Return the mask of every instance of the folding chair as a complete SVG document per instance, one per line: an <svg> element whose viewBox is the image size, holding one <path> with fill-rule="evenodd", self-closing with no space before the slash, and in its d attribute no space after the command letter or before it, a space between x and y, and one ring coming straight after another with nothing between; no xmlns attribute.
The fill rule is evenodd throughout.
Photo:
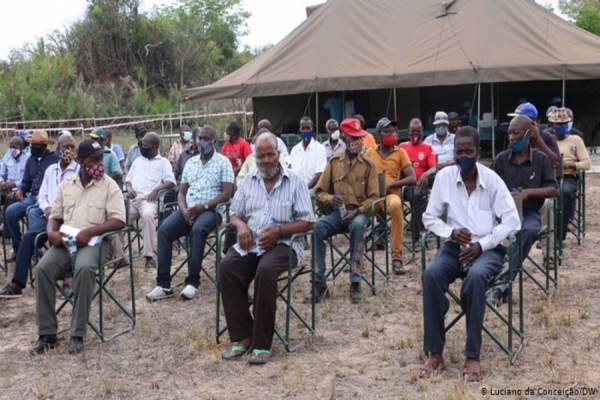
<svg viewBox="0 0 600 400"><path fill-rule="evenodd" d="M486 303L487 309L492 311L506 327L507 331L507 337L505 342L488 326L484 322L483 329L490 338L508 355L510 364L513 365L524 345L524 329L523 296L522 268L514 276L513 273L515 267L512 262L513 250L512 244L517 240L515 234L511 234L508 239L508 268L505 268L488 280L488 289L504 284L508 284L508 305L506 315L493 305L486 298ZM425 271L427 262L426 255L427 243L430 236L434 236L439 250L441 243L441 239L428 230L422 236L421 261L422 271ZM514 308L513 301L514 277L518 278L519 302L519 310L518 325L515 325ZM446 333L466 314L461 310L445 327ZM456 304L461 305L460 297L450 287L447 293ZM447 204L445 204L442 219L445 220L447 213ZM519 240L520 251L522 251L522 245ZM518 343L514 343L515 335Z"/></svg>
<svg viewBox="0 0 600 400"><path fill-rule="evenodd" d="M292 314L297 318L300 324L308 330L312 337L315 331L315 302L310 302L310 320L304 317L300 310L294 304L294 297L292 293L293 284L301 275L309 275L313 291L315 290L313 276L314 252L311 248L311 255L310 260L307 264L302 260L298 260L298 265L294 268L292 262L295 254L293 247L294 242L300 240L310 239L310 243L314 243L313 232L299 233L292 235L288 252L288 271L280 276L278 280L278 298L283 300L285 309L285 319L283 331L278 328L276 323L275 334L284 346L288 353L296 352L302 345L291 346L290 335L291 328L290 325ZM216 342L220 344L220 338L227 330L226 326L222 327L221 318L221 307L220 284L217 279L216 288L216 302L215 325ZM227 234L234 231L227 227L222 227L218 233L216 242L217 248L217 275L222 256L221 248L223 237ZM253 303L253 299L249 293L248 298L249 308Z"/></svg>
<svg viewBox="0 0 600 400"><path fill-rule="evenodd" d="M578 187L576 195L574 216L572 220L573 224L569 224L567 228L568 233L571 233L577 240L578 246L585 240L586 232L585 222L586 202L586 196L585 171L579 171L577 175L578 183Z"/></svg>
<svg viewBox="0 0 600 400"><path fill-rule="evenodd" d="M10 235L8 229L5 216L5 211L8 206L16 201L14 197L15 193L13 192L4 200L9 203L2 206L3 220L4 220L2 236L3 262L0 266L0 270L3 270L6 277L8 274L8 264L15 261L8 261L7 241L10 239ZM20 227L22 234L28 229L29 225L29 214L33 209L38 207L37 203L30 206L26 209L26 213L24 217L20 220Z"/></svg>

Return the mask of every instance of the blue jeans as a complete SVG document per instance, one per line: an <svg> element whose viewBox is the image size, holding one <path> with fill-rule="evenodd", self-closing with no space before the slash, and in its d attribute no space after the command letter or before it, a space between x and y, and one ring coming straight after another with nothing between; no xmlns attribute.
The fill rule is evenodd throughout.
<svg viewBox="0 0 600 400"><path fill-rule="evenodd" d="M166 288L170 288L171 279L172 243L178 239L185 235L189 235L189 247L188 274L185 280L185 284L189 284L197 288L200 283L200 278L201 266L204 254L206 239L210 233L214 231L218 222L215 211L211 210L202 212L194 221L192 226L188 225L181 212L177 210L166 218L160 226L157 233L158 261L157 285Z"/></svg>
<svg viewBox="0 0 600 400"><path fill-rule="evenodd" d="M315 259L317 272L315 278L315 282L323 283L327 280L325 275L326 267L325 259L326 247L325 240L334 235L339 233L346 232L350 232L350 260L352 260L350 271L350 280L357 283L361 281L361 275L362 271L365 247L365 240L366 230L370 224L370 218L363 214L358 214L348 225L342 225L341 220L340 210L336 210L329 215L319 218L314 225L314 239Z"/></svg>
<svg viewBox="0 0 600 400"><path fill-rule="evenodd" d="M43 216L29 223L29 228L23 235L21 244L17 253L16 254L16 258L15 269L13 277L13 281L19 283L23 289L26 287L27 279L27 274L31 264L31 260L34 252L35 251L34 246L35 239L39 233L46 232L47 222L46 218Z"/></svg>
<svg viewBox="0 0 600 400"><path fill-rule="evenodd" d="M20 202L16 202L7 207L5 214L5 224L7 225L11 239L14 252L17 255L22 237L19 222L26 214L27 208L36 204L37 202L37 196L28 196ZM31 220L27 222L32 226L35 221L36 215L32 215ZM41 215L36 213L38 218Z"/></svg>
<svg viewBox="0 0 600 400"><path fill-rule="evenodd" d="M523 220L521 229L517 235L517 240L513 245L513 257L512 261L513 269L512 279L522 267L522 263L529 253L534 243L539 240L541 228L541 218L538 210L533 209L523 208ZM521 241L523 253L520 255L519 246L519 241Z"/></svg>
<svg viewBox="0 0 600 400"><path fill-rule="evenodd" d="M436 254L422 274L424 326L424 352L429 353L442 353L445 345L445 332L444 317L448 310L450 303L445 294L448 290L450 284L458 278L463 278L460 294L461 307L466 317L467 335L465 353L467 359L479 359L482 340L482 333L486 302L486 294L489 279L501 270L506 249L501 245L491 250L483 252L472 264L467 271L463 272L461 264L458 259L460 248L457 243L448 241Z"/></svg>

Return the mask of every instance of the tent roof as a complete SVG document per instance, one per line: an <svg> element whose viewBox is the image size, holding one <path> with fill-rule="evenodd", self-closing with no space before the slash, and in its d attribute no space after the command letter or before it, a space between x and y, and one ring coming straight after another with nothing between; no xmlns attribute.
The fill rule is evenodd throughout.
<svg viewBox="0 0 600 400"><path fill-rule="evenodd" d="M575 26L530 0L444 0L406 0L328 0L279 43L244 66L212 85L184 90L184 98L200 100L284 95L316 92L467 84L474 83L541 80L584 79L600 78L600 38Z"/></svg>

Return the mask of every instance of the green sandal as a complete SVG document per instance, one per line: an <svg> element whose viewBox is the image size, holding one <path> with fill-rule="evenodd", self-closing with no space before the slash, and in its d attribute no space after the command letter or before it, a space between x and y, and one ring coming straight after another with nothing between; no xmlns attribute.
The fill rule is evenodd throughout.
<svg viewBox="0 0 600 400"><path fill-rule="evenodd" d="M247 362L251 365L263 365L267 363L271 360L272 354L271 350L264 350L254 349L251 354L250 357ZM261 355L265 355L269 356L261 359L255 358L251 358L254 357L263 356Z"/></svg>
<svg viewBox="0 0 600 400"><path fill-rule="evenodd" d="M248 354L249 349L239 345L233 345L231 350L230 351L226 351L222 353L222 358L223 360L232 361L237 361L241 359L247 352Z"/></svg>

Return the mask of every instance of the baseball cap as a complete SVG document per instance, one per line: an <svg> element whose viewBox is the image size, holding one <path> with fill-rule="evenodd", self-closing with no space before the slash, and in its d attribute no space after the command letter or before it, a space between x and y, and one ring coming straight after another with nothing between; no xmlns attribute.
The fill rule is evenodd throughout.
<svg viewBox="0 0 600 400"><path fill-rule="evenodd" d="M81 159L86 158L97 157L103 154L104 151L100 145L95 141L91 139L84 139L79 146L77 152L77 157Z"/></svg>
<svg viewBox="0 0 600 400"><path fill-rule="evenodd" d="M455 120L459 119L459 116L457 112L451 112L449 113L448 114L448 120Z"/></svg>
<svg viewBox="0 0 600 400"><path fill-rule="evenodd" d="M507 114L507 115L512 117L520 115L524 115L528 117L533 120L537 120L538 114L537 108L531 103L527 102L519 105L514 112L515 113L511 113Z"/></svg>
<svg viewBox="0 0 600 400"><path fill-rule="evenodd" d="M378 122L376 126L376 130L378 133L384 128L390 125L393 125L396 129L398 125L396 121L392 120L387 119L389 118L383 117Z"/></svg>
<svg viewBox="0 0 600 400"><path fill-rule="evenodd" d="M433 124L434 126L442 124L449 124L448 120L448 116L445 112L441 111L439 111L435 113L434 120Z"/></svg>
<svg viewBox="0 0 600 400"><path fill-rule="evenodd" d="M103 140L106 136L106 134L103 128L95 128L88 136L95 139L99 138L103 138Z"/></svg>
<svg viewBox="0 0 600 400"><path fill-rule="evenodd" d="M28 138L32 136L31 133L27 130L18 130L17 132L17 136L18 136L23 139L24 139Z"/></svg>
<svg viewBox="0 0 600 400"><path fill-rule="evenodd" d="M341 132L347 135L355 137L362 137L366 136L369 132L363 131L361 126L360 121L354 118L347 118L342 121L339 128Z"/></svg>
<svg viewBox="0 0 600 400"><path fill-rule="evenodd" d="M547 110L546 113L546 117L549 117L551 113L555 111L557 108L557 107L553 105L554 106L550 106Z"/></svg>

